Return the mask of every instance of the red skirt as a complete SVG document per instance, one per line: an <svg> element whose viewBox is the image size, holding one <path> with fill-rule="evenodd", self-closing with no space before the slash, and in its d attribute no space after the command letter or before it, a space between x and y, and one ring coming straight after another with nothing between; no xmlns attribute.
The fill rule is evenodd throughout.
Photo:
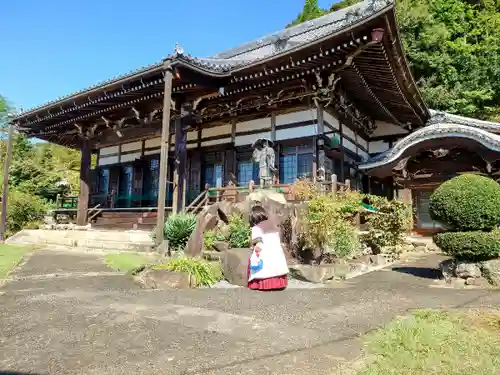
<svg viewBox="0 0 500 375"><path fill-rule="evenodd" d="M286 288L288 284L288 275L283 275L281 276L274 277L263 279L254 279L248 282L248 288L254 290L268 291L273 290L281 290ZM249 278L250 275L250 259L248 265L248 269L247 274Z"/></svg>

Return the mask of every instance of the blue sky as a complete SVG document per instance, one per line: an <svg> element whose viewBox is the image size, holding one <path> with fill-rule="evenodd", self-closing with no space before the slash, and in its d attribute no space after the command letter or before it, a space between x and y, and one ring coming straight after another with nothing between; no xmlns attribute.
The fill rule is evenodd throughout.
<svg viewBox="0 0 500 375"><path fill-rule="evenodd" d="M58 0L3 0L0 9L0 34L2 39L0 65L0 94L4 96L14 105L28 109L98 82L160 60L173 51L176 42L187 52L202 58L281 29L296 17L303 7L304 0L135 0L82 0L78 1ZM321 7L328 8L334 0L318 0Z"/></svg>

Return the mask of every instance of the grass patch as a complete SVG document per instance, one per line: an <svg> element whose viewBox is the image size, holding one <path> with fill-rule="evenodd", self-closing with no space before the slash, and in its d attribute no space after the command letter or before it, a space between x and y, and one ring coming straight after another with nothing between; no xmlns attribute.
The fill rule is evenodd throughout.
<svg viewBox="0 0 500 375"><path fill-rule="evenodd" d="M132 272L135 270L148 264L154 263L158 258L153 255L149 255L137 253L127 253L123 252L125 253L107 254L103 257L108 267L114 270L124 272Z"/></svg>
<svg viewBox="0 0 500 375"><path fill-rule="evenodd" d="M202 259L183 256L175 258L168 261L164 264L154 266L153 269L186 273L195 278L197 285L202 286L210 286L222 279L222 273L220 263L216 262L209 262Z"/></svg>
<svg viewBox="0 0 500 375"><path fill-rule="evenodd" d="M0 244L0 279L5 278L15 266L19 264L25 255L34 249L31 247L17 246L2 244Z"/></svg>
<svg viewBox="0 0 500 375"><path fill-rule="evenodd" d="M428 310L421 310L408 317L400 318L369 336L366 341L368 358L365 365L357 374L362 375L473 375L491 375L500 374L500 310L488 311L449 312Z"/></svg>

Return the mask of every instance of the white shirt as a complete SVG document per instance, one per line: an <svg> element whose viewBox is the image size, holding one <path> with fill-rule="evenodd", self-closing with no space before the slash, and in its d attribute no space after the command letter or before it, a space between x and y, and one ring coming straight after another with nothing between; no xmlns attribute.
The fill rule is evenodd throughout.
<svg viewBox="0 0 500 375"><path fill-rule="evenodd" d="M256 279L265 279L284 275L288 274L289 270L287 264L286 258L281 245L280 236L278 231L264 232L258 224L257 226L252 227L252 241L260 238L261 242L259 246L261 250L258 256L255 251L252 254L250 260L250 274L249 281Z"/></svg>

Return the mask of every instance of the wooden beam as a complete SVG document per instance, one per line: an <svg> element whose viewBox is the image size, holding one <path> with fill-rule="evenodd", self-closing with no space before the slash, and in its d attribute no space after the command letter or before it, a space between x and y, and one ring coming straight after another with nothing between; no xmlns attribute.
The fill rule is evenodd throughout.
<svg viewBox="0 0 500 375"><path fill-rule="evenodd" d="M76 221L77 226L87 226L88 209L90 193L90 179L91 157L91 147L89 139L83 138L81 142L81 150L80 177L80 190L78 200L77 218Z"/></svg>
<svg viewBox="0 0 500 375"><path fill-rule="evenodd" d="M166 190L168 171L168 153L170 149L170 141L169 136L171 103L172 85L172 80L173 78L172 69L167 61L164 66L164 94L163 103L162 126L161 140L159 181L157 211L156 238L155 238L157 246L163 242L163 230L165 218L165 212Z"/></svg>

